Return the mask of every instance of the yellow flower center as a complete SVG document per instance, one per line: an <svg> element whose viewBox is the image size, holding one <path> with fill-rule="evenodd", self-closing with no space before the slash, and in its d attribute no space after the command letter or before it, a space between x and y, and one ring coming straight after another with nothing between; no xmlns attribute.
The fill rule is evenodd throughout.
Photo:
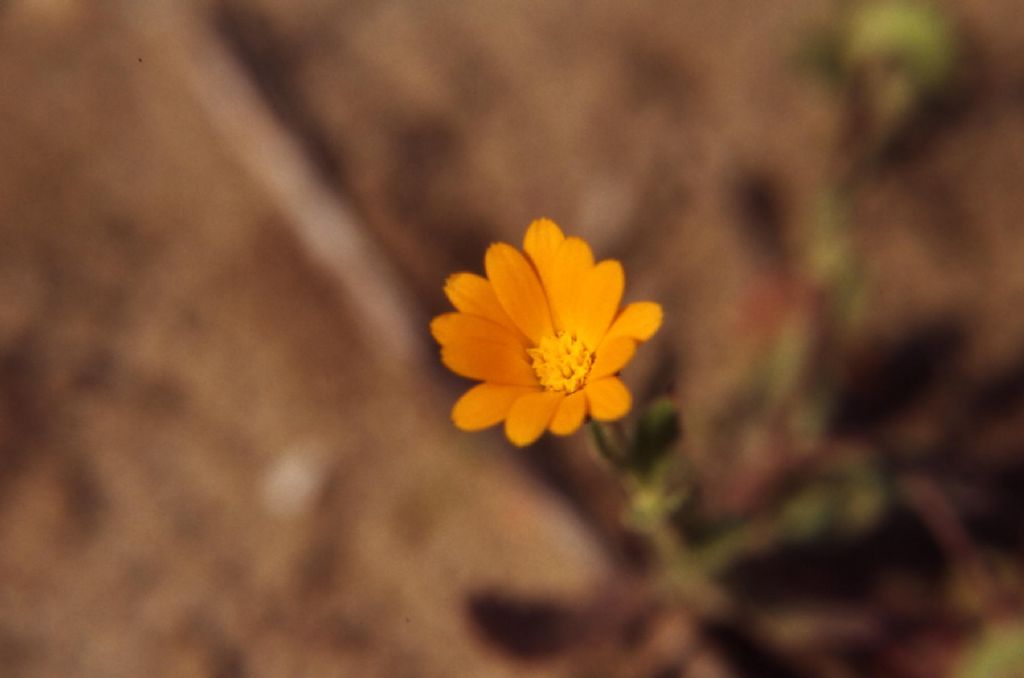
<svg viewBox="0 0 1024 678"><path fill-rule="evenodd" d="M541 385L552 391L563 391L570 394L580 389L585 383L593 362L593 354L584 343L571 334L560 330L556 336L543 336L539 346L526 350L532 361L532 366Z"/></svg>

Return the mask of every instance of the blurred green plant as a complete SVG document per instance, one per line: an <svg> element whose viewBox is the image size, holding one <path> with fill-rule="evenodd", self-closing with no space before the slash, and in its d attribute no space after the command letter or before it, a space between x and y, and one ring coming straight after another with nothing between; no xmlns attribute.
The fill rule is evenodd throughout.
<svg viewBox="0 0 1024 678"><path fill-rule="evenodd" d="M941 556L942 582L935 586L926 573L910 573L898 585L902 601L914 600L932 614L930 596L945 617L938 623L985 630L963 653L956 675L965 678L1024 675L1024 623L992 625L1006 609L1004 591L1022 591L1020 580L992 571L999 558L976 547L949 485L931 476L926 454L909 459L887 454L900 444L873 430L853 441L836 439L833 425L865 334L864 319L874 291L856 233L855 204L861 190L872 181L891 149L920 118L955 89L961 64L960 38L950 17L933 4L909 0L874 0L846 4L832 27L818 33L803 56L838 94L836 159L813 204L808 207L800 241L788 261L759 278L748 305L741 309L743 335L750 338L747 369L721 410L688 408L685 441L676 404L663 398L641 412L633 428L593 423L592 431L598 451L617 473L627 499L624 522L650 539L663 583L672 599L704 619L737 623L775 651L818 657L813 643L833 631L863 638L884 634L884 614L866 603L850 613L823 605L752 599L735 574L759 557L804 553L816 547L848 545L908 519L927 532ZM904 573L882 572L878 591ZM832 657L822 663L847 676ZM918 564L929 572L937 563Z"/></svg>
<svg viewBox="0 0 1024 678"><path fill-rule="evenodd" d="M593 421L591 425L592 436L602 457L617 470L630 499L626 521L634 527L648 533L662 529L669 518L684 500L687 490L680 474L685 460L679 455L678 442L681 436L681 427L677 409L669 398L661 398L648 406L633 429L627 433L622 427Z"/></svg>
<svg viewBox="0 0 1024 678"><path fill-rule="evenodd" d="M1024 621L1019 620L1008 624L993 625L983 630L963 655L955 673L956 678L1017 678L1024 675Z"/></svg>
<svg viewBox="0 0 1024 678"><path fill-rule="evenodd" d="M825 539L845 539L857 537L876 525L890 505L893 497L891 484L880 470L867 459L856 459L828 468L819 476L797 487L783 502L777 514L776 529L781 540L787 542L804 542Z"/></svg>
<svg viewBox="0 0 1024 678"><path fill-rule="evenodd" d="M839 57L842 70L849 77L855 77L858 73L875 70L887 73L899 81L898 86L909 91L914 97L926 97L938 95L948 86L956 63L957 43L952 23L945 14L933 5L916 0L877 0L858 4L850 12L844 28Z"/></svg>
<svg viewBox="0 0 1024 678"><path fill-rule="evenodd" d="M961 54L961 40L949 15L927 0L872 0L848 4L836 24L815 31L805 42L798 59L829 86L847 99L847 144L864 150L862 160L870 160L894 144L919 116L934 104L946 98L955 90Z"/></svg>

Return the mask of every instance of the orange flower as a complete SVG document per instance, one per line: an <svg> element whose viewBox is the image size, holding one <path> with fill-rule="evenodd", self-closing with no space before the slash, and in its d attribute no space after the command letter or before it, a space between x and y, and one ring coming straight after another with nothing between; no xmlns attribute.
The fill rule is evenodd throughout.
<svg viewBox="0 0 1024 678"><path fill-rule="evenodd" d="M524 239L524 253L505 243L491 244L485 255L486 278L470 273L456 273L447 279L444 291L457 311L440 315L431 321L431 332L440 345L442 362L456 374L483 382L468 390L455 404L451 417L458 428L469 431L483 429L503 421L509 441L520 446L531 444L547 429L562 436L576 431L588 414L599 421L621 419L631 408L631 394L616 375L633 357L637 344L651 338L662 322L661 306L652 302L636 302L619 309L624 286L624 273L619 261L607 260L595 264L589 245L579 237L566 237L554 222L541 218L530 225Z"/></svg>

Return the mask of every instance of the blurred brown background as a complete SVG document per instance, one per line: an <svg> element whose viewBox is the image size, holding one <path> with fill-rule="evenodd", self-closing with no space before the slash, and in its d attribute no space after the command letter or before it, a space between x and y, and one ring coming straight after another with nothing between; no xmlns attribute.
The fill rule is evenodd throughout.
<svg viewBox="0 0 1024 678"><path fill-rule="evenodd" d="M1024 31L1018 0L960 0L939 6L956 30L956 61L935 95L890 119L871 106L878 81L816 76L810 47L855 4L809 0L621 3L345 0L237 0L145 1L7 0L0 16L0 676L412 676L946 675L963 665L979 637L1020 615L1024 575L1024 312ZM829 419L810 436L815 460L852 448L909 493L853 538L801 552L751 546L722 575L739 597L815 613L783 642L665 601L646 576L650 560L642 537L622 526L623 492L589 452L585 432L517 452L497 432L471 435L453 430L447 413L465 383L442 370L426 322L447 307L441 287L448 272L482 269L483 249L494 239L518 243L529 220L546 215L626 266L628 299L656 299L666 307L666 326L624 374L640 403L668 391L680 407L710 517L759 515L765 497L793 483L793 430L777 421L790 402L744 406L749 379L778 325L802 316L804 299L833 290L804 243L815 238L822 199L872 143L881 148L844 197L841 260L857 260L862 303L837 343L823 340L807 374L831 369Z"/></svg>

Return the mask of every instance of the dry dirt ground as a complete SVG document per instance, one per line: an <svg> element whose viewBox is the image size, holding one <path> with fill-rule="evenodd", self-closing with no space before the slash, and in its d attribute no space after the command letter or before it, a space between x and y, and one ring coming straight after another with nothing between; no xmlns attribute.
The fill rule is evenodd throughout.
<svg viewBox="0 0 1024 678"><path fill-rule="evenodd" d="M682 406L712 413L741 377L747 343L737 334L738 310L771 268L771 251L793 248L835 159L839 103L792 64L804 33L829 18L835 8L815 0L639 3L200 0L185 2L11 0L0 5L0 673L6 676L507 676L728 675L739 668L683 614L664 614L638 629L623 620L650 595L633 564L632 537L617 526L621 498L588 453L584 434L516 452L497 434L463 435L450 426L447 412L463 383L441 370L425 322L445 306L441 283L455 269L479 270L484 246L497 238L516 242L532 217L549 215L627 267L629 298L656 298L666 306L667 326L625 376L640 398L671 385ZM956 338L925 401L929 417L954 416L966 396L1004 383L1007 402L973 439L979 462L997 465L1019 456L1024 441L1019 374L1024 371L1024 31L1017 0L965 0L948 5L971 45L968 95L857 196L855 238L876 289L866 320L867 340L885 343L920 327L951 327ZM901 436L937 435L909 414Z"/></svg>

